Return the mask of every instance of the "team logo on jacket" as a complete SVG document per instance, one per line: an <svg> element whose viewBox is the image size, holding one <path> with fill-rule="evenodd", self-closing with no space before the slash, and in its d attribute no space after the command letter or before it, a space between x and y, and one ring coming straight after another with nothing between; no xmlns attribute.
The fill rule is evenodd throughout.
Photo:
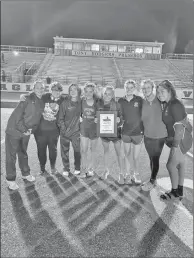
<svg viewBox="0 0 194 258"><path fill-rule="evenodd" d="M168 116L168 107L165 111L165 116Z"/></svg>
<svg viewBox="0 0 194 258"><path fill-rule="evenodd" d="M134 107L138 107L139 106L138 102L135 102L134 105Z"/></svg>
<svg viewBox="0 0 194 258"><path fill-rule="evenodd" d="M56 116L59 110L59 105L56 103L45 103L45 107L44 109L43 116L45 120L52 121L56 120Z"/></svg>

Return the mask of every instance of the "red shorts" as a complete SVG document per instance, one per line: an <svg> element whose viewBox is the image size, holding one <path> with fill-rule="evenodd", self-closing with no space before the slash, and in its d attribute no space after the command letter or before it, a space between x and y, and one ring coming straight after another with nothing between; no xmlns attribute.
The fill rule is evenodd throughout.
<svg viewBox="0 0 194 258"><path fill-rule="evenodd" d="M81 136L88 138L92 140L98 138L97 135L97 127L96 123L93 123L85 125L81 124L80 129Z"/></svg>

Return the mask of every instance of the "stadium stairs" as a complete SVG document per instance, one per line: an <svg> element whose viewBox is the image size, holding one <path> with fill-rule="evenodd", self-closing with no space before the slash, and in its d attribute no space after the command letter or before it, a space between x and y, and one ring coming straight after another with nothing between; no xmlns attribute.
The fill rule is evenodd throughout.
<svg viewBox="0 0 194 258"><path fill-rule="evenodd" d="M171 67L174 72L178 77L179 78L185 83L189 86L192 86L193 84L193 60L181 60L167 59L169 63L169 67Z"/></svg>
<svg viewBox="0 0 194 258"><path fill-rule="evenodd" d="M40 66L36 73L33 75L32 80L32 81L36 81L37 79L41 78L46 75L47 72L46 71L48 70L52 63L54 58L54 54L50 53L46 54L46 55L43 61L42 61Z"/></svg>
<svg viewBox="0 0 194 258"><path fill-rule="evenodd" d="M20 69L16 69L18 68L23 64L25 63L28 68L32 66L32 64L36 63L36 67L39 67L41 63L45 56L45 54L41 53L19 52L18 55L15 55L11 52L4 52L5 60L5 62L1 64L1 69L4 70L7 77L8 81L11 81L11 76L14 80L14 82L23 82L19 80L22 76L23 75L22 72L19 72Z"/></svg>

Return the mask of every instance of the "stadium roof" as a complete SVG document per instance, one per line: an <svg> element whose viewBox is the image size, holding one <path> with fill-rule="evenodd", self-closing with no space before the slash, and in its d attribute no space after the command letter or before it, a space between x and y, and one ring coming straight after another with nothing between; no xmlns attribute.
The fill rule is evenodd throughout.
<svg viewBox="0 0 194 258"><path fill-rule="evenodd" d="M133 44L138 45L142 45L142 43L148 45L153 46L160 45L160 46L164 44L165 43L156 42L158 41L152 42L148 42L132 41L128 41L112 40L107 40L95 39L91 39L75 38L65 38L61 36L55 36L57 37L53 37L53 39L60 39L61 41L78 42L83 42L87 43L88 42L92 42L96 43L96 42L108 44L108 43L117 44L128 44L132 45Z"/></svg>

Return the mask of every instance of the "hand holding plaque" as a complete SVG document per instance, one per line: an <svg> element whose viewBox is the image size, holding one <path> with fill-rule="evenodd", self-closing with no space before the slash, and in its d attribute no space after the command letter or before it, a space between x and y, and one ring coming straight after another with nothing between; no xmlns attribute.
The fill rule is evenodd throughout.
<svg viewBox="0 0 194 258"><path fill-rule="evenodd" d="M100 137L117 137L117 111L97 111L97 135Z"/></svg>

